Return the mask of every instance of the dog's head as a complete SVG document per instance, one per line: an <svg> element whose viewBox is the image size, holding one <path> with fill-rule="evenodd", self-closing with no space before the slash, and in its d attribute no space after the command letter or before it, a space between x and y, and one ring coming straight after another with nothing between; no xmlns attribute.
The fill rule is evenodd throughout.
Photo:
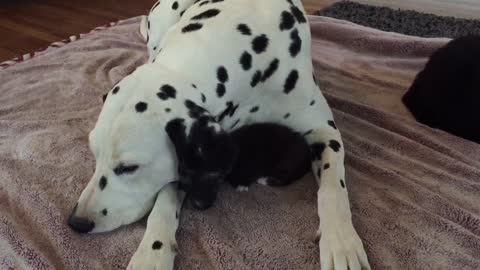
<svg viewBox="0 0 480 270"><path fill-rule="evenodd" d="M204 210L210 207L216 199L219 185L231 171L237 155L237 149L230 135L221 130L219 125L208 115L200 115L188 128L183 119L175 119L169 122L166 129L169 136L175 146L178 160L178 170L180 179L180 187L186 192L188 201L198 210Z"/></svg>
<svg viewBox="0 0 480 270"><path fill-rule="evenodd" d="M199 105L200 93L188 80L155 64L148 64L141 67L118 83L106 96L104 105L94 128L89 135L89 146L96 159L96 166L94 174L87 186L81 194L77 204L69 219L69 225L78 232L100 232L113 230L122 225L129 224L142 218L153 206L156 194L167 183L181 179L182 184L197 208L205 208L213 203L219 181L223 179L233 163L234 151L228 137L205 109ZM197 97L197 102L191 100L192 96Z"/></svg>
<svg viewBox="0 0 480 270"><path fill-rule="evenodd" d="M177 108L176 94L171 91L162 92L161 87L165 85L176 85L179 92L182 87L191 87L190 84L181 84L181 80L169 74L162 75L162 71L156 71L145 65L120 81L108 94L94 129L89 133L89 146L95 157L96 165L95 171L90 181L81 194L77 204L69 219L70 226L78 232L100 232L112 230L122 225L134 222L143 217L153 206L155 195L165 184L178 179L177 166L174 147L166 133L165 126L170 118L170 114L183 115L187 113L187 108Z"/></svg>

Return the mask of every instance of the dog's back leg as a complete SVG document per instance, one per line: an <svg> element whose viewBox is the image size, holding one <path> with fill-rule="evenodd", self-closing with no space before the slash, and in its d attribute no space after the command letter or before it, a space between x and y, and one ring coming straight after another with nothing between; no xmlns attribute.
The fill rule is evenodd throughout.
<svg viewBox="0 0 480 270"><path fill-rule="evenodd" d="M160 0L153 5L148 15L143 17L140 26L140 32L146 41L149 55L149 62L152 61L161 49L161 42L169 29L178 22L186 10L196 2L196 0Z"/></svg>
<svg viewBox="0 0 480 270"><path fill-rule="evenodd" d="M369 263L362 242L353 226L350 208L345 175L344 158L345 153L341 135L334 122L332 113L314 80L310 63L305 63L302 68L297 68L301 71L296 82L296 89L278 101L283 105L274 107L273 121L282 123L303 134L310 147L312 155L312 169L319 187L318 192L318 212L320 219L318 234L321 235L319 244L321 269L359 269L363 267L369 269Z"/></svg>

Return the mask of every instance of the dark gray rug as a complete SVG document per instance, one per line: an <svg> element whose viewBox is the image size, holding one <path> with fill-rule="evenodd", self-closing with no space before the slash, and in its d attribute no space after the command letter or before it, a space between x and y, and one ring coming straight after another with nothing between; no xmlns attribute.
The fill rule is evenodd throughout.
<svg viewBox="0 0 480 270"><path fill-rule="evenodd" d="M396 10L385 7L379 7L356 3L349 1L343 1L334 4L324 9L317 12L317 15L325 16L350 21L362 25L386 31L395 32L410 35L424 37L445 37L454 38L471 34L480 34L480 20L463 19L452 17L447 17L407 10Z"/></svg>

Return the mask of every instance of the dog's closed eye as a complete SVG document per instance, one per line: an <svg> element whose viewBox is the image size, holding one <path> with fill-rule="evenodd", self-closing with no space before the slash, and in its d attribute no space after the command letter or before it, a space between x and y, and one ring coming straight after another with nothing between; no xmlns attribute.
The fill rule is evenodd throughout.
<svg viewBox="0 0 480 270"><path fill-rule="evenodd" d="M129 174L131 174L135 172L139 167L138 165L126 165L122 163L119 164L119 165L114 168L114 170L113 170L116 175Z"/></svg>

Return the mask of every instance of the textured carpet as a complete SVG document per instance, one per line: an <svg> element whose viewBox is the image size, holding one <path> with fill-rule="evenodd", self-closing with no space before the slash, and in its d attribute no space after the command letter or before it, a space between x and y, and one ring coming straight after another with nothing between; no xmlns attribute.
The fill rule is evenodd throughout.
<svg viewBox="0 0 480 270"><path fill-rule="evenodd" d="M480 20L464 19L452 17L447 17L407 10L396 10L385 7L379 7L357 3L349 1L343 1L334 4L317 12L317 15L325 16L350 21L362 25L386 31L400 33L408 35L424 37L443 37L454 38L470 34L480 34Z"/></svg>

